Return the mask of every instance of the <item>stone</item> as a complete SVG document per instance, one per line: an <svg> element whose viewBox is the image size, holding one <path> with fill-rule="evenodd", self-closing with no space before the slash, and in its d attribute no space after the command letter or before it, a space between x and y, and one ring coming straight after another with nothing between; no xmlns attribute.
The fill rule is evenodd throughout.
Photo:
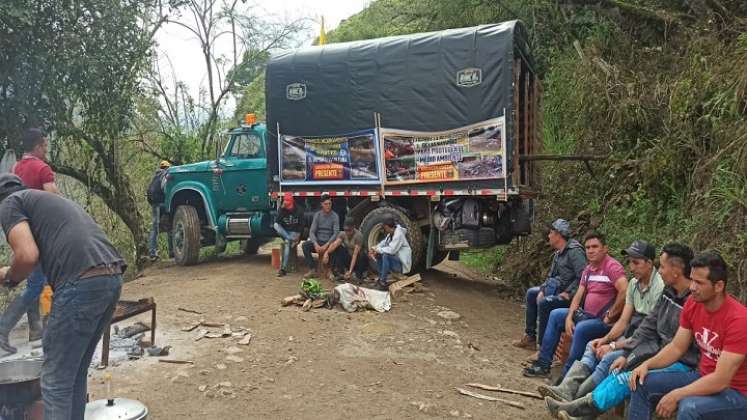
<svg viewBox="0 0 747 420"><path fill-rule="evenodd" d="M225 357L226 360L231 362L238 363L242 362L245 360L242 358L234 355L230 355Z"/></svg>
<svg viewBox="0 0 747 420"><path fill-rule="evenodd" d="M224 352L230 354L234 354L242 352L243 350L237 347L233 346L232 346L225 349Z"/></svg>
<svg viewBox="0 0 747 420"><path fill-rule="evenodd" d="M218 363L217 365L216 363L216 369L220 370L224 370L228 368L227 367L226 365L222 363Z"/></svg>
<svg viewBox="0 0 747 420"><path fill-rule="evenodd" d="M459 410L451 410L450 413L451 416L454 417L460 417L460 414Z"/></svg>
<svg viewBox="0 0 747 420"><path fill-rule="evenodd" d="M442 330L441 334L447 337L449 337L454 338L458 340L459 339L459 335L456 332L448 330Z"/></svg>
<svg viewBox="0 0 747 420"><path fill-rule="evenodd" d="M207 389L208 388L207 385L200 385L198 388L199 391L201 392L205 392Z"/></svg>
<svg viewBox="0 0 747 420"><path fill-rule="evenodd" d="M453 320L457 320L461 319L461 315L460 314L450 310L444 310L437 313L437 314L440 318L451 321Z"/></svg>
<svg viewBox="0 0 747 420"><path fill-rule="evenodd" d="M232 383L228 381L224 381L217 384L217 387L222 388L230 388L232 387Z"/></svg>

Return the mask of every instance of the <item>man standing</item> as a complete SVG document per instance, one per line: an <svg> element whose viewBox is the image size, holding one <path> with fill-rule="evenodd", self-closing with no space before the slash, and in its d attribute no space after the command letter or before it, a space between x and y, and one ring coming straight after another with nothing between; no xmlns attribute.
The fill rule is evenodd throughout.
<svg viewBox="0 0 747 420"><path fill-rule="evenodd" d="M329 260L329 256L332 255L334 270L337 274L342 275L345 281L351 281L354 272L356 282L360 284L362 283L367 264L366 258L361 258L361 251L363 244L363 238L362 234L356 227L355 221L351 218L346 218L343 224L343 230L331 244L328 251L324 256L323 261L326 264Z"/></svg>
<svg viewBox="0 0 747 420"><path fill-rule="evenodd" d="M526 327L524 336L511 344L517 347L535 350L537 342L542 342L550 313L553 309L568 307L578 285L582 273L587 263L584 248L579 242L571 237L570 225L565 219L557 219L550 227L548 235L548 242L555 251L547 278L542 285L528 289L526 295ZM537 332L537 323L539 317L539 329Z"/></svg>
<svg viewBox="0 0 747 420"><path fill-rule="evenodd" d="M593 231L585 236L584 243L589 264L582 274L580 285L571 303L570 308L559 308L551 312L546 333L543 339L538 360L524 370L524 375L529 377L540 376L548 377L553 356L563 330L572 338L571 349L562 373L563 377L574 362L582 357L587 343L606 334L622 312L628 284L624 269L620 263L609 255L604 235Z"/></svg>
<svg viewBox="0 0 747 420"><path fill-rule="evenodd" d="M147 191L147 200L151 207L152 211L152 227L149 244L149 255L151 260L154 261L159 258L157 254L160 216L160 212L165 200L165 196L164 192L167 180L166 177L167 171L171 166L170 162L164 160L159 163L159 168L152 178ZM167 245L169 254L169 258L173 258L173 240L171 232L167 232Z"/></svg>
<svg viewBox="0 0 747 420"><path fill-rule="evenodd" d="M629 412L629 419L645 420L650 419L655 406L657 414L661 417L677 416L678 420L714 418L726 420L744 419L747 406L747 308L725 291L728 275L727 265L718 253L706 252L695 257L691 264L691 297L685 305L681 315L680 326L673 340L653 357L635 369L630 376L629 385L633 392ZM674 371L654 372L650 370L667 367L678 361L687 351L693 340L700 350L699 371Z"/></svg>
<svg viewBox="0 0 747 420"><path fill-rule="evenodd" d="M282 205L278 212L274 225L274 229L283 240L283 251L281 267L277 274L278 278L286 275L291 251L295 252L298 243L303 229L303 209L294 202L293 192L286 192L283 197Z"/></svg>
<svg viewBox="0 0 747 420"><path fill-rule="evenodd" d="M32 342L42 339L43 328L39 311L39 298L47 281L41 267L40 265L29 275L24 291L13 300L8 306L0 319L0 348L6 355L16 353L17 349L9 343L9 334L24 314L27 314L29 326L29 341ZM34 127L25 131L21 138L21 145L24 151L22 159L13 166L12 170L21 180L24 185L29 188L59 194L55 181L55 174L45 160L48 150L48 140L44 132Z"/></svg>
<svg viewBox="0 0 747 420"><path fill-rule="evenodd" d="M17 176L3 173L0 177L0 221L13 254L10 266L0 269L0 283L12 288L29 275L39 262L55 293L53 305L43 343L44 359L41 380L45 420L83 420L85 411L88 368L96 346L110 320L120 294L125 263L101 230L78 204L54 194L25 189Z"/></svg>
<svg viewBox="0 0 747 420"><path fill-rule="evenodd" d="M369 256L378 262L379 276L376 287L381 290L388 290L387 277L392 272L404 274L409 272L411 268L411 258L412 252L406 237L407 229L396 223L394 218L389 218L383 222L383 228L387 236L379 244L369 251Z"/></svg>
<svg viewBox="0 0 747 420"><path fill-rule="evenodd" d="M652 313L647 316L623 346L623 355L617 358L610 367L609 374L590 394L579 388L574 401L567 402L555 401L556 396L545 397L545 401L550 411L554 416L565 419L577 417L588 418L596 417L618 405L631 396L628 384L632 369L648 358L652 357L662 348L671 341L678 329L682 308L690 294L690 264L693 258L693 251L685 245L673 243L664 246L661 254L659 272L666 286ZM697 348L693 345L678 362L662 370L677 371L688 371L698 364L698 355Z"/></svg>
<svg viewBox="0 0 747 420"><path fill-rule="evenodd" d="M321 198L322 209L314 215L309 232L309 239L303 243L302 247L306 265L310 270L303 276L306 278L317 276L315 263L312 254L315 253L319 256L320 261L323 261L324 254L327 252L332 240L338 236L340 224L339 217L332 209L332 201L329 195L324 194Z"/></svg>

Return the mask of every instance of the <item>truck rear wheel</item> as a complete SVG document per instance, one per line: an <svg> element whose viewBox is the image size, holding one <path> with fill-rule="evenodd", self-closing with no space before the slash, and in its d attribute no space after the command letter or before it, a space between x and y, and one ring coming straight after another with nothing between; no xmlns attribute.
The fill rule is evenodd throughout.
<svg viewBox="0 0 747 420"><path fill-rule="evenodd" d="M240 241L240 248L242 252L246 255L256 255L258 252L260 245L261 247L261 242L257 239L245 239Z"/></svg>
<svg viewBox="0 0 747 420"><path fill-rule="evenodd" d="M178 265L185 266L197 264L199 257L199 252L201 245L200 222L198 214L196 209L189 205L179 205L176 210L173 225L173 239L175 260Z"/></svg>
<svg viewBox="0 0 747 420"><path fill-rule="evenodd" d="M383 228L383 222L388 218L392 217L400 223L407 231L406 237L412 250L412 257L411 272L416 272L420 265L420 261L424 258L426 244L420 228L403 212L398 209L391 207L380 207L368 213L361 223L361 230L367 250L372 248L385 238L386 234ZM369 259L369 265L372 271L378 272L378 268L374 260Z"/></svg>

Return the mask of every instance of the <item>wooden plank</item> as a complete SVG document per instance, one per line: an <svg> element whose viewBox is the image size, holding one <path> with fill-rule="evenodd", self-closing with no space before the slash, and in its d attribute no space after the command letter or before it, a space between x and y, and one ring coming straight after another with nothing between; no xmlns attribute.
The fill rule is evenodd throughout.
<svg viewBox="0 0 747 420"><path fill-rule="evenodd" d="M468 383L467 386L476 388L484 390L507 393L519 395L542 400L543 398L542 396L536 393L505 388L498 386L491 386L478 383Z"/></svg>
<svg viewBox="0 0 747 420"><path fill-rule="evenodd" d="M297 294L298 295L289 296L282 299L281 300L281 306L288 306L292 304L296 304L299 300L303 299L301 295Z"/></svg>
<svg viewBox="0 0 747 420"><path fill-rule="evenodd" d="M415 283L421 281L421 277L419 273L414 275L407 278L396 282L389 285L389 291L392 297L396 297L401 291L405 287Z"/></svg>
<svg viewBox="0 0 747 420"><path fill-rule="evenodd" d="M525 409L524 405L518 402L494 397L488 396L470 391L460 388L455 388L460 394L464 395L469 396L483 400L499 402L513 407L521 409Z"/></svg>
<svg viewBox="0 0 747 420"><path fill-rule="evenodd" d="M165 359L159 359L157 360L161 363L180 364L194 364L194 361L188 360Z"/></svg>

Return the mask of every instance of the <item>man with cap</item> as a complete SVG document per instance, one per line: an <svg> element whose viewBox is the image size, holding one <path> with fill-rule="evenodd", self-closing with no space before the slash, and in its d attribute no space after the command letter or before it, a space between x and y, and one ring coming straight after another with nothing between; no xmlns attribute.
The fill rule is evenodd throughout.
<svg viewBox="0 0 747 420"><path fill-rule="evenodd" d="M526 295L526 325L525 334L521 339L514 342L513 346L534 350L537 343L541 343L546 329L550 313L553 309L569 307L582 273L587 263L584 247L575 239L571 238L570 223L563 219L557 219L550 225L548 235L548 242L554 250L552 262L545 282L540 286L528 289ZM536 329L539 320L539 330Z"/></svg>
<svg viewBox="0 0 747 420"><path fill-rule="evenodd" d="M343 226L343 230L331 244L328 251L323 258L323 263L328 264L331 254L333 263L333 269L336 281L340 275L347 281L351 281L354 273L355 279L358 284L362 283L367 264L366 258L361 258L360 254L363 244L363 237L361 232L356 227L355 219L348 217L344 221Z"/></svg>
<svg viewBox="0 0 747 420"><path fill-rule="evenodd" d="M170 162L164 160L159 163L159 168L152 178L147 191L147 202L151 205L152 213L152 226L149 244L149 255L151 260L156 260L158 257L157 253L160 215L161 209L165 201L165 196L164 192L167 181L167 171L172 166ZM167 243L169 258L173 258L173 239L170 230L167 234Z"/></svg>
<svg viewBox="0 0 747 420"><path fill-rule="evenodd" d="M625 346L642 320L652 312L663 291L665 284L654 265L656 254L655 248L644 240L636 240L626 249L622 250L622 254L627 258L628 267L634 278L629 282L624 306L620 317L607 334L602 337L589 342L582 358L573 363L560 384L556 386L540 385L538 390L542 395L569 401L590 393L607 375L613 362L624 353Z"/></svg>
<svg viewBox="0 0 747 420"><path fill-rule="evenodd" d="M0 268L0 284L13 288L29 275L39 262L54 292L54 302L43 341L44 359L41 376L42 394L45 420L83 420L85 411L88 368L98 342L109 323L121 292L122 274L126 267L124 261L100 228L78 204L58 195L25 188L17 176L10 174L0 174L0 222L12 252L12 259L9 267Z"/></svg>
<svg viewBox="0 0 747 420"><path fill-rule="evenodd" d="M396 222L394 218L390 217L383 222L383 228L387 237L369 251L369 257L376 261L379 269L379 277L375 286L380 290L388 290L387 278L391 272L405 274L411 270L412 252L406 237L407 229Z"/></svg>
<svg viewBox="0 0 747 420"><path fill-rule="evenodd" d="M0 349L6 354L13 354L17 352L16 348L9 343L9 334L25 313L27 314L29 326L29 341L33 342L42 339L43 327L39 310L39 298L47 281L40 265L27 277L26 288L7 307L0 320ZM55 174L46 161L46 157L49 143L46 134L40 129L32 128L25 131L21 138L21 145L24 151L23 157L12 168L13 173L18 176L26 187L51 193L60 194L55 182Z"/></svg>
<svg viewBox="0 0 747 420"><path fill-rule="evenodd" d="M291 251L295 251L302 231L304 222L303 217L304 213L302 208L296 204L292 192L286 192L283 197L282 203L275 220L274 229L284 241L281 267L277 274L278 277L284 277L287 273L289 260Z"/></svg>

